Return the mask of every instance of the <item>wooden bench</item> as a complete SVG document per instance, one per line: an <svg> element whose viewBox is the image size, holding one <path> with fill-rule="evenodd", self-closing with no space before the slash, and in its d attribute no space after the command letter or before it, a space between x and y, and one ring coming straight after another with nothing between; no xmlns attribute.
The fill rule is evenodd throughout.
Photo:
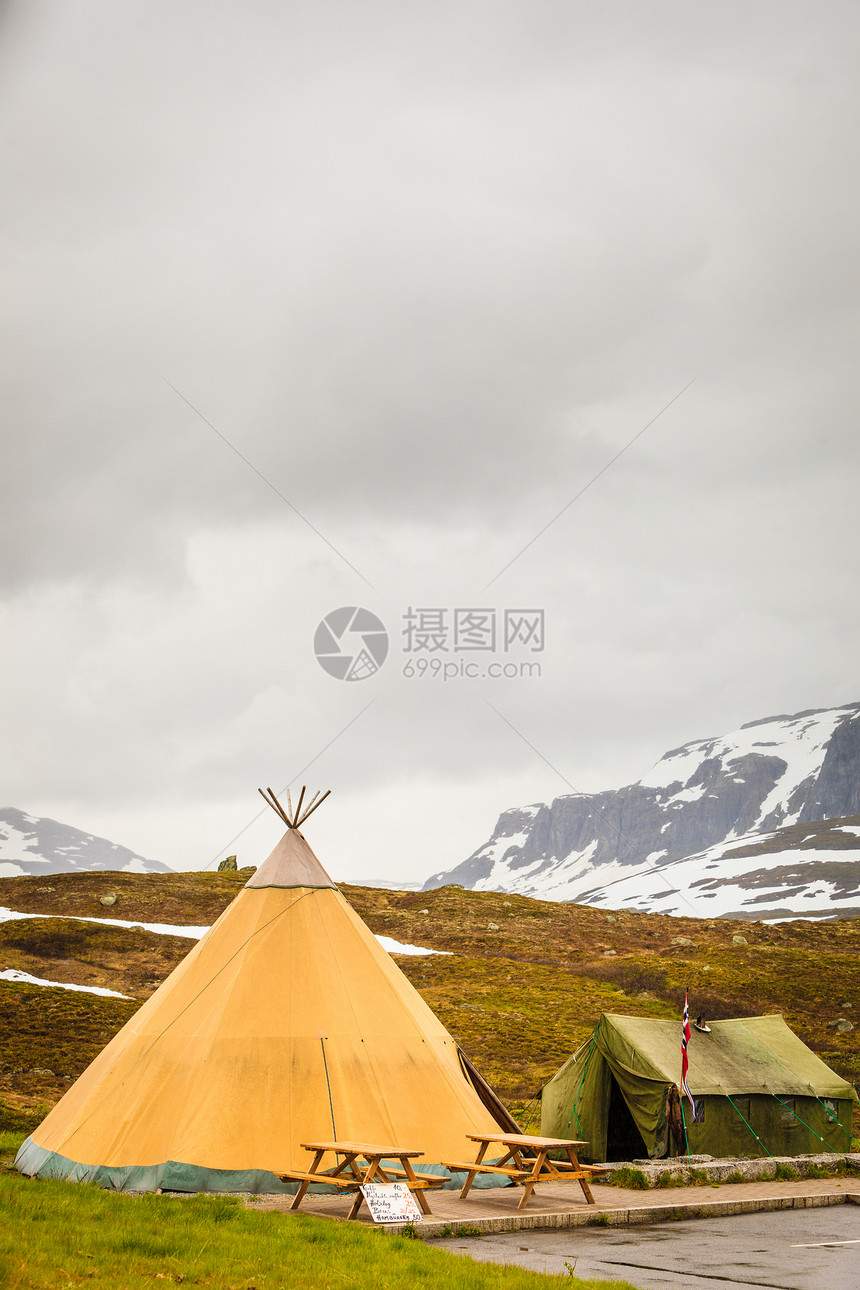
<svg viewBox="0 0 860 1290"><path fill-rule="evenodd" d="M319 1184L328 1184L346 1190L355 1190L361 1183L355 1178L346 1179L340 1176L327 1174L309 1173L294 1171L288 1171L278 1175L282 1182L295 1181Z"/></svg>
<svg viewBox="0 0 860 1290"><path fill-rule="evenodd" d="M300 1185L289 1209L298 1209L311 1184L329 1185L357 1193L349 1213L349 1220L356 1217L363 1202L361 1187L373 1182L387 1183L392 1178L405 1179L423 1213L431 1214L430 1207L424 1194L426 1190L444 1185L449 1179L436 1175L416 1175L411 1164L412 1158L422 1156L421 1151L383 1145L333 1141L301 1144L304 1149L315 1153L309 1171L286 1171L278 1175L282 1181L298 1181ZM320 1166L325 1153L334 1154L339 1162L329 1171L322 1171ZM392 1160L399 1161L401 1168L386 1163Z"/></svg>
<svg viewBox="0 0 860 1290"><path fill-rule="evenodd" d="M459 1162L447 1162L442 1162L445 1168L451 1171L461 1173L472 1173L483 1172L504 1175L514 1178L527 1177L531 1172L531 1167L522 1169L499 1165L485 1164L477 1165L473 1162L469 1163Z"/></svg>
<svg viewBox="0 0 860 1290"><path fill-rule="evenodd" d="M410 1176L405 1170L396 1168L383 1164L385 1175L399 1179L405 1179L409 1181L410 1189L414 1189L417 1184L429 1188L443 1186L451 1180L444 1175L426 1174L414 1171Z"/></svg>
<svg viewBox="0 0 860 1290"><path fill-rule="evenodd" d="M580 1165L576 1155L576 1148L588 1146L587 1142L565 1139L546 1138L521 1134L508 1134L500 1131L494 1134L467 1134L469 1139L480 1144L476 1159L472 1163L444 1162L447 1169L466 1174L466 1178L460 1193L461 1200L466 1198L478 1173L498 1174L509 1178L524 1189L517 1208L523 1208L527 1203L536 1185L542 1183L577 1181L588 1204L595 1204L588 1181L597 1174L606 1173L604 1169ZM485 1162L487 1151L491 1143L498 1143L506 1149L498 1163ZM549 1158L549 1152L564 1152L567 1158L560 1161Z"/></svg>

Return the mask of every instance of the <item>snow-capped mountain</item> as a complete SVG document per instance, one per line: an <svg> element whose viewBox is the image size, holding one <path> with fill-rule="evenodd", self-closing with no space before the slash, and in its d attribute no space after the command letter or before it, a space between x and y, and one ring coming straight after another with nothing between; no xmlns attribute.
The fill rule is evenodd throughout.
<svg viewBox="0 0 860 1290"><path fill-rule="evenodd" d="M580 895L579 901L647 912L712 918L719 917L756 919L860 917L860 815L836 820L793 825L763 834L753 834L728 844L720 844L691 857L662 864Z"/></svg>
<svg viewBox="0 0 860 1290"><path fill-rule="evenodd" d="M140 856L126 848L48 818L35 817L13 808L0 809L0 877L6 877L80 871L104 870L137 872L172 872L169 866Z"/></svg>
<svg viewBox="0 0 860 1290"><path fill-rule="evenodd" d="M567 795L552 802L511 809L502 814L491 839L456 868L429 878L426 889L452 882L477 890L505 890L545 899L621 904L635 899L638 908L669 910L665 903L670 866L681 859L689 862L684 868L672 868L670 886L685 895L698 877L715 876L707 865L728 863L727 847L793 825L860 815L860 703L763 719L724 736L692 742L665 754L637 784L591 796ZM737 913L743 902L739 896L730 912L720 900L706 901L705 913ZM731 874L743 878L737 851L732 847ZM770 869L777 853L768 851L762 864ZM810 870L802 886L812 882Z"/></svg>

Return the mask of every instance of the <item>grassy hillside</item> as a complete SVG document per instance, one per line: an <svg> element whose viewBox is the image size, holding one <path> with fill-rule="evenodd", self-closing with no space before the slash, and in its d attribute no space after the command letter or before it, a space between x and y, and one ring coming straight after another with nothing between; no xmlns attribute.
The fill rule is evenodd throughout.
<svg viewBox="0 0 860 1290"><path fill-rule="evenodd" d="M845 1077L860 1083L860 1028L842 1032L829 1023L860 1015L857 962L860 949L860 921L766 924L617 912L448 887L429 892L397 892L343 885L342 890L373 931L404 942L452 952L450 957L400 958L402 969L497 1091L525 1120L532 1095L590 1031L602 1010L671 1018L679 1016L685 986L689 986L692 1011L713 1018L780 1011L805 1042ZM126 1001L0 981L0 1094L11 1128L37 1120L192 946L188 939L73 922L69 916L108 917L131 921L197 925L212 923L242 886L248 874L100 874L4 879L0 899L8 908L55 917L0 924L0 968L16 968L46 979L104 986L132 997ZM110 892L118 899L106 909L98 898Z"/></svg>

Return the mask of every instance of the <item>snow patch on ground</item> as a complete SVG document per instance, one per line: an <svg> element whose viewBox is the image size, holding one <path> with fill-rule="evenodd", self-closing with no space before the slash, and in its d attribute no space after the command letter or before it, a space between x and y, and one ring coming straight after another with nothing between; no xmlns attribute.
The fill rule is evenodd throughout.
<svg viewBox="0 0 860 1290"><path fill-rule="evenodd" d="M83 992L105 997L110 997L129 1000L129 996L105 988L58 982L39 978L18 970L8 969L0 972L0 980L30 984L43 987L58 988L79 992Z"/></svg>
<svg viewBox="0 0 860 1290"><path fill-rule="evenodd" d="M130 929L131 928L146 930L158 934L178 936L198 940L209 930L208 926L197 927L123 921L114 919L69 915L62 915L72 920ZM42 919L60 917L55 915L16 912L5 908L0 908L0 923L13 920L38 918Z"/></svg>
<svg viewBox="0 0 860 1290"><path fill-rule="evenodd" d="M209 926L198 927L145 923L136 923L112 919L72 916L72 921L80 921L128 929L142 929L156 934L182 936L191 939L198 940L210 930ZM401 943L387 936L377 935L376 939L387 952L394 954L423 956L435 954L448 955L452 952L435 950ZM42 919L57 917L52 915L17 912L0 907L0 922L37 918ZM60 984L56 983L35 981L36 984ZM111 994L115 992L101 990L95 992ZM82 989L85 987L71 987L67 988ZM14 979L9 976L1 979Z"/></svg>
<svg viewBox="0 0 860 1290"><path fill-rule="evenodd" d="M451 952L434 950L428 948L403 944L389 937L381 935L376 935L376 939L384 950L391 954L418 956L434 955L438 954L451 956Z"/></svg>

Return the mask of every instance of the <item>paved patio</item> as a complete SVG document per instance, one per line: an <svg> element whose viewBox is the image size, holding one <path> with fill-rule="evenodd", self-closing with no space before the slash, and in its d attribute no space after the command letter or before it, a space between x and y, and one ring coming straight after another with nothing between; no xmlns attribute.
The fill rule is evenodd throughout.
<svg viewBox="0 0 860 1290"><path fill-rule="evenodd" d="M590 1207L572 1184L538 1185L525 1211L516 1209L522 1188L508 1187L474 1190L462 1202L456 1190L427 1192L433 1213L417 1226L423 1237L448 1235L462 1225L483 1232L499 1232L539 1228L563 1228L581 1226L619 1226L691 1218L718 1217L741 1213L808 1208L849 1203L860 1205L860 1178L842 1178L699 1185L668 1189L632 1190L591 1184L596 1204ZM344 1221L351 1205L351 1196L306 1196L298 1213ZM263 1195L245 1198L248 1208L280 1211L292 1218L289 1196ZM373 1227L365 1205L355 1221Z"/></svg>

